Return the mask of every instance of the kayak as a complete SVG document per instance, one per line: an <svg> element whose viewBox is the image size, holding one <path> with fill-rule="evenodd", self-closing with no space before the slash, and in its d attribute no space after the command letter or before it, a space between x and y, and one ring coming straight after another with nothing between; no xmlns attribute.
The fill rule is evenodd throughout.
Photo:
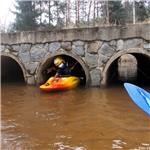
<svg viewBox="0 0 150 150"><path fill-rule="evenodd" d="M66 77L50 77L45 84L41 85L40 88L41 90L49 92L52 91L67 90L74 88L78 86L80 82L80 79L78 77L72 76L68 76Z"/></svg>
<svg viewBox="0 0 150 150"><path fill-rule="evenodd" d="M128 83L124 83L124 86L128 93L131 98L138 107L139 107L150 116L150 93L149 93L143 89L135 85Z"/></svg>

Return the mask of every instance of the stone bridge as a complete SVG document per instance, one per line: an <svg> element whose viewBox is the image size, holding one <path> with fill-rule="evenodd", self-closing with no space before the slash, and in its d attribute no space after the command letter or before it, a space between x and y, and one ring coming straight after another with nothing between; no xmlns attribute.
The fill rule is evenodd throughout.
<svg viewBox="0 0 150 150"><path fill-rule="evenodd" d="M75 68L74 73L80 76L84 77L83 85L95 86L108 85L111 81L115 82L119 81L118 76L118 61L120 57L126 54L130 54L133 55L137 62L138 67L142 68L143 76L150 76L150 24L136 24L138 25L116 26L109 26L103 27L68 29L64 29L56 31L33 31L1 34L1 57L2 79L9 75L14 78L19 75L21 75L24 81L28 84L40 84L44 82L48 79L47 75L43 74L44 70L53 65L53 59L57 56L62 56L65 60L73 63L77 61L78 63ZM140 71L136 71L140 74Z"/></svg>

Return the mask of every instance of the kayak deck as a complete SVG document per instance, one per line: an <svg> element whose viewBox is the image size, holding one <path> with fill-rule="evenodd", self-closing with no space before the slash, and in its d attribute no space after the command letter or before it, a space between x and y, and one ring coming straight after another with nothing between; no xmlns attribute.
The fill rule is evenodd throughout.
<svg viewBox="0 0 150 150"><path fill-rule="evenodd" d="M46 83L40 86L40 89L44 91L53 91L62 90L66 90L74 88L78 86L80 81L81 80L77 77L73 76L68 76L70 77L52 77L48 79Z"/></svg>

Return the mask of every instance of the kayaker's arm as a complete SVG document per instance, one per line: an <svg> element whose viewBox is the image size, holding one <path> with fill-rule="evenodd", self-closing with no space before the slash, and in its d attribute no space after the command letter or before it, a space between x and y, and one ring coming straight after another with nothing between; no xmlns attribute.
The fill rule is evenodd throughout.
<svg viewBox="0 0 150 150"><path fill-rule="evenodd" d="M46 72L47 74L53 71L56 71L57 69L57 68L53 66L53 67L46 69Z"/></svg>

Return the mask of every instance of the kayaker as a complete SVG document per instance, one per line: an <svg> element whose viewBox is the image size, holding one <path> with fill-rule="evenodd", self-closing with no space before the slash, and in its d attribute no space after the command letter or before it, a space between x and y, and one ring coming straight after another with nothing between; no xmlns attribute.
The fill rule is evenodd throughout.
<svg viewBox="0 0 150 150"><path fill-rule="evenodd" d="M62 57L59 56L55 58L54 61L54 65L56 65L52 67L47 69L47 74L53 71L56 71L55 77L69 75L71 74L72 67L71 69Z"/></svg>

